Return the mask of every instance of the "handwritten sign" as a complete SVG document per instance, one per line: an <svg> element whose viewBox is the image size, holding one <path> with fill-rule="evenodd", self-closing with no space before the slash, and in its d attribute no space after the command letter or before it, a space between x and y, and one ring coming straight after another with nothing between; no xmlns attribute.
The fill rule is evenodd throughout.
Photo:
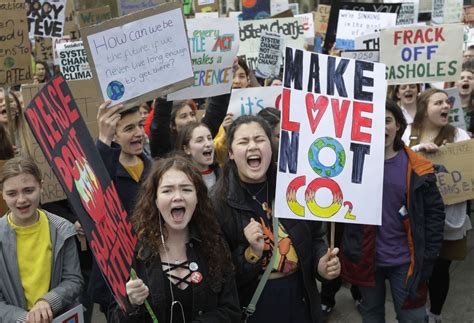
<svg viewBox="0 0 474 323"><path fill-rule="evenodd" d="M261 37L259 53L256 70L256 76L263 78L269 78L278 76L280 73L280 67L282 60L282 53L284 44L281 35L276 33L264 32Z"/></svg>
<svg viewBox="0 0 474 323"><path fill-rule="evenodd" d="M228 109L228 112L233 113L235 118L242 115L255 115L263 109L269 107L280 109L280 105L282 86L272 86L270 87L259 87L236 89L232 90L231 96Z"/></svg>
<svg viewBox="0 0 474 323"><path fill-rule="evenodd" d="M194 82L193 86L175 92L168 95L168 100L199 98L214 96L230 92L233 78L232 69L233 61L237 53L239 45L238 32L238 23L236 18L210 18L208 19L188 19L187 22L189 44L191 51L191 57L193 66Z"/></svg>
<svg viewBox="0 0 474 323"><path fill-rule="evenodd" d="M272 0L271 3L271 16L277 15L278 14L287 10L289 10L289 1L287 0Z"/></svg>
<svg viewBox="0 0 474 323"><path fill-rule="evenodd" d="M66 194L73 211L78 218L83 228L91 250L102 273L121 308L130 310L126 292L125 285L128 280L135 246L137 239L132 229L132 225L119 197L115 185L111 180L84 122L80 114L79 109L63 77L58 75L45 85L29 104L25 111L25 117L47 161L53 170Z"/></svg>
<svg viewBox="0 0 474 323"><path fill-rule="evenodd" d="M379 51L377 50L347 50L341 52L341 57L349 58L359 60L365 60L373 62L379 62Z"/></svg>
<svg viewBox="0 0 474 323"><path fill-rule="evenodd" d="M58 51L59 53L59 64L61 72L66 80L76 80L91 79L92 75L87 59L87 55L83 45L83 41L67 43L59 45Z"/></svg>
<svg viewBox="0 0 474 323"><path fill-rule="evenodd" d="M454 23L461 22L463 18L463 0L433 0L431 20L433 24L441 24Z"/></svg>
<svg viewBox="0 0 474 323"><path fill-rule="evenodd" d="M217 12L218 14L219 8L219 1L217 0L194 0L194 7L197 18L197 13L204 13Z"/></svg>
<svg viewBox="0 0 474 323"><path fill-rule="evenodd" d="M448 173L437 173L437 184L445 204L449 205L474 199L474 169L472 166L472 160L474 160L474 139L453 143L442 146L436 153L426 154L424 156L429 159L432 163L442 165L447 169Z"/></svg>
<svg viewBox="0 0 474 323"><path fill-rule="evenodd" d="M183 15L179 3L167 3L162 5L119 18L107 21L101 24L81 29L88 58L95 79L98 83L103 98L117 104L123 102L131 106L137 105L141 102L154 99L158 96L170 93L193 84L193 73Z"/></svg>
<svg viewBox="0 0 474 323"><path fill-rule="evenodd" d="M63 37L65 18L65 12L66 0L57 0L53 1L43 0L26 0L28 25L30 37L36 36L47 37Z"/></svg>
<svg viewBox="0 0 474 323"><path fill-rule="evenodd" d="M355 49L355 38L361 36L374 33L384 28L395 26L397 17L397 15L393 13L367 12L344 10L340 10L339 15L337 32L336 43L336 47L340 49Z"/></svg>
<svg viewBox="0 0 474 323"><path fill-rule="evenodd" d="M69 36L71 40L72 41L76 41L80 39L80 34L78 26L76 22L76 11L74 7L74 1L72 0L66 0L65 13L65 19L63 31L63 36Z"/></svg>
<svg viewBox="0 0 474 323"><path fill-rule="evenodd" d="M298 17L302 19L302 21L304 29L304 37L306 40L310 40L312 41L315 35L315 30L313 13L311 12L309 13L297 15L294 17Z"/></svg>
<svg viewBox="0 0 474 323"><path fill-rule="evenodd" d="M25 14L25 5L24 1L16 0L0 0L1 13L0 20L0 85L15 85L28 82L32 79L31 60L31 55L28 34L28 26Z"/></svg>
<svg viewBox="0 0 474 323"><path fill-rule="evenodd" d="M53 61L53 42L52 38L48 38L38 37L38 36L34 38L35 56L37 60L44 61L50 63L54 62Z"/></svg>
<svg viewBox="0 0 474 323"><path fill-rule="evenodd" d="M155 0L118 0L119 8L120 15L127 15L134 12L144 9L150 8L155 6L162 2L163 1Z"/></svg>
<svg viewBox="0 0 474 323"><path fill-rule="evenodd" d="M314 14L315 18L315 32L318 33L324 38L326 34L328 27L329 18L330 14L331 6L327 5L319 4L316 13Z"/></svg>
<svg viewBox="0 0 474 323"><path fill-rule="evenodd" d="M24 145L28 151L28 155L32 158L39 167L43 176L43 188L41 198L41 203L47 203L66 199L66 196L62 188L53 171L46 160L42 151L33 135L26 124L22 124L23 132L27 135L23 139ZM83 117L90 134L95 138L98 136L97 115L97 108L100 104L96 86L94 81L90 80L77 81L67 82ZM21 86L21 92L25 103L29 103L44 85L29 84Z"/></svg>
<svg viewBox="0 0 474 323"><path fill-rule="evenodd" d="M281 109L282 113L276 194L279 198L275 202L275 216L280 217L305 220L381 225L384 154L385 108L386 83L382 64L324 55L287 47L286 54Z"/></svg>
<svg viewBox="0 0 474 323"><path fill-rule="evenodd" d="M248 21L239 21L239 34L240 40L239 55L245 55L246 57L247 63L252 70L255 70L258 58L260 38L263 31L268 31L281 34L282 35L286 46L290 46L300 48L304 48L304 27L301 18L290 17L290 18L267 19Z"/></svg>
<svg viewBox="0 0 474 323"><path fill-rule="evenodd" d="M82 28L103 22L108 20L112 18L111 8L107 4L107 6L100 7L77 11L77 18L79 27Z"/></svg>
<svg viewBox="0 0 474 323"><path fill-rule="evenodd" d="M418 83L440 81L456 81L459 77L461 71L462 55L463 33L463 25L453 25L406 27L385 29L381 32L380 43L380 62L387 65L387 79L389 84Z"/></svg>

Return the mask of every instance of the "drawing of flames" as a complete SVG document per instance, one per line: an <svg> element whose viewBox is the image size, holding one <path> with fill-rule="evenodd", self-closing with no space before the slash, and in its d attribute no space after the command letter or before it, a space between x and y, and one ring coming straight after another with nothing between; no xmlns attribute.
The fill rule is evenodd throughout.
<svg viewBox="0 0 474 323"><path fill-rule="evenodd" d="M80 160L76 160L76 166L79 172L79 179L75 181L75 186L79 194L81 201L87 212L95 222L99 221L105 214L105 203L102 188L94 172L85 158L81 158Z"/></svg>

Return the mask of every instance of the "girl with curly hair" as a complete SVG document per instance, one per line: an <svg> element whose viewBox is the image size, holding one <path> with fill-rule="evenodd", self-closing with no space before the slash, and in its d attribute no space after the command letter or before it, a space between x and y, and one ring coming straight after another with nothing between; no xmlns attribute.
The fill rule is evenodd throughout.
<svg viewBox="0 0 474 323"><path fill-rule="evenodd" d="M140 192L132 219L137 235L138 241L132 266L135 270L138 278L129 280L126 285L126 290L130 304L135 310L125 313L116 306L113 310L112 322L144 322L153 320L143 305L147 299L160 322L239 322L240 316L236 286L234 281L232 263L227 246L220 236L220 229L199 170L183 156L174 156L156 162Z"/></svg>

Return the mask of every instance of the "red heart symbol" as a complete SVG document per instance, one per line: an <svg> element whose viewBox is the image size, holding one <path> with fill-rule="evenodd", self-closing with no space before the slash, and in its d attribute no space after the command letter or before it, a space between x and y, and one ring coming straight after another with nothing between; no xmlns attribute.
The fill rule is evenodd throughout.
<svg viewBox="0 0 474 323"><path fill-rule="evenodd" d="M313 135L321 119L324 114L330 100L325 96L319 96L315 102L314 97L312 93L308 93L306 96L306 107L308 118ZM316 116L313 116L313 112L316 112Z"/></svg>

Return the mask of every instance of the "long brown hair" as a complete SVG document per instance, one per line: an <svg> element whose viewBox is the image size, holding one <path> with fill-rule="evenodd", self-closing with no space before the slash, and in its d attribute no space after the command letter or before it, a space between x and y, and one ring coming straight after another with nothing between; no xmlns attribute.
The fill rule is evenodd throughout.
<svg viewBox="0 0 474 323"><path fill-rule="evenodd" d="M132 223L137 233L137 237L141 243L141 247L138 251L138 256L142 258L142 253L146 247L150 249L153 256L159 256L159 247L162 247L161 234L166 241L168 234L164 221L155 203L157 191L160 181L165 173L172 168L184 172L195 186L198 203L188 226L194 228L199 235L204 256L206 258L210 276L217 281L221 280L224 276L232 270L232 262L230 254L221 237L220 229L215 212L208 196L207 188L203 180L199 171L189 160L182 156L177 155L156 161L153 165L149 175L140 190L134 212L132 218Z"/></svg>
<svg viewBox="0 0 474 323"><path fill-rule="evenodd" d="M409 146L411 147L420 143L423 130L423 124L428 108L429 100L431 96L437 93L442 93L447 96L446 92L440 89L431 88L419 94L417 98L417 111L415 115L411 130L410 138L410 142ZM434 139L433 143L439 146L446 142L453 142L456 132L456 128L449 123L441 128L437 135Z"/></svg>

